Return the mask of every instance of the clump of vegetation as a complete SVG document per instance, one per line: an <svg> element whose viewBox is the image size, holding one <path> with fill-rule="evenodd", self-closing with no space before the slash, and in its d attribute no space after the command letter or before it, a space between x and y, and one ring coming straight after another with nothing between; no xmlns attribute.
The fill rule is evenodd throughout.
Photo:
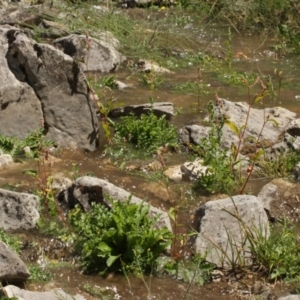
<svg viewBox="0 0 300 300"><path fill-rule="evenodd" d="M267 274L271 280L284 279L287 281L293 281L298 279L300 268L300 252L299 250L300 246L295 228L285 220L271 228L271 232L269 238L265 233L260 230L254 230L245 226L246 236L249 242L253 260L253 265L259 268L259 270Z"/></svg>
<svg viewBox="0 0 300 300"><path fill-rule="evenodd" d="M79 253L81 253L81 260L83 269L87 272L96 272L105 275L110 272L122 272L126 273L131 272L140 274L152 270L155 266L156 260L172 242L172 233L166 228L157 228L155 225L159 217L149 217L149 205L142 203L138 205L131 203L129 198L124 204L118 201L113 201L110 197L111 209L99 204L93 204L91 212L87 213L83 213L79 207L72 211L69 216L72 225L75 231L75 242Z"/></svg>
<svg viewBox="0 0 300 300"><path fill-rule="evenodd" d="M222 145L222 129L225 123L225 117L221 116L219 120L215 120L215 116L213 104L211 102L208 107L209 115L209 124L211 128L209 132L208 137L200 139L198 146L193 148L203 161L203 165L208 167L207 171L197 180L196 187L212 193L217 192L223 192L232 193L239 185L241 180L238 173L234 168L234 166L237 162L234 158Z"/></svg>
<svg viewBox="0 0 300 300"><path fill-rule="evenodd" d="M178 141L178 137L176 128L172 125L168 123L164 116L158 118L152 111L148 114L142 114L140 118L139 118L132 114L132 115L120 118L120 122L115 124L115 139L124 139L129 142L135 145L136 148L145 150L149 154L150 154L158 150L158 148L167 144L171 146L176 147Z"/></svg>
<svg viewBox="0 0 300 300"><path fill-rule="evenodd" d="M53 279L53 277L52 273L44 268L37 264L29 267L30 276L29 280L32 282L45 282L49 281Z"/></svg>
<svg viewBox="0 0 300 300"><path fill-rule="evenodd" d="M155 90L161 86L164 83L165 79L163 75L159 72L157 72L153 70L149 70L149 71L141 73L137 76L138 80L144 85L149 87L151 90Z"/></svg>
<svg viewBox="0 0 300 300"><path fill-rule="evenodd" d="M294 169L299 161L300 160L299 151L288 149L289 150L279 152L273 155L264 154L262 158L258 160L257 164L258 164L259 168L258 172L264 176L270 178L290 178L292 173L294 172Z"/></svg>
<svg viewBox="0 0 300 300"><path fill-rule="evenodd" d="M9 154L15 159L24 157L37 158L39 157L39 150L46 147L50 147L54 145L54 141L46 140L44 137L44 133L42 128L41 128L29 134L23 141L15 137L9 137L0 135L0 150L4 153ZM26 152L23 148L28 147L30 151Z"/></svg>
<svg viewBox="0 0 300 300"><path fill-rule="evenodd" d="M210 263L206 261L206 257L195 254L191 259L185 259L183 258L179 260L172 260L166 257L159 259L158 273L166 274L170 275L178 280L185 282L199 285L203 285L205 282L209 281L211 277L211 273L214 269L215 265Z"/></svg>
<svg viewBox="0 0 300 300"><path fill-rule="evenodd" d="M12 235L6 232L2 229L0 229L0 241L1 241L11 248L13 250L18 253L20 252L22 247L22 243L19 237Z"/></svg>
<svg viewBox="0 0 300 300"><path fill-rule="evenodd" d="M115 75L106 75L108 76L104 76L99 79L95 80L89 82L95 89L100 88L109 87L107 88L113 89L117 89L118 87L118 85L115 78Z"/></svg>

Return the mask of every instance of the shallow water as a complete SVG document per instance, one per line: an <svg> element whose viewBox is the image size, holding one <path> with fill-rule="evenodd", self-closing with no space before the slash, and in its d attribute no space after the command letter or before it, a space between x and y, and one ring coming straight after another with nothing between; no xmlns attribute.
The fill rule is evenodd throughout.
<svg viewBox="0 0 300 300"><path fill-rule="evenodd" d="M191 60L189 68L175 70L173 74L164 75L165 82L156 90L152 90L136 81L127 70L121 69L115 74L117 79L129 84L134 84L131 88L114 92L115 105L138 104L147 103L150 97L157 101L168 101L173 103L176 109L180 110L180 114L174 117L171 122L179 128L185 124L199 123L205 115L205 110L209 101L215 101L214 93L218 92L219 97L228 99L232 101L247 101L247 88L226 82L214 68L205 64L195 63ZM116 164L103 155L105 140L102 136L99 149L93 153L87 153L77 150L64 149L54 154L49 174L54 174L59 172L72 179L87 174L92 174L97 177L105 179L158 207L167 210L173 206L179 206L181 211L180 220L187 228L193 210L209 199L205 196L193 191L192 184L188 182L163 184L157 180L149 180L149 171L132 172L120 169L120 163ZM60 286L74 292L83 293L83 285L87 283L93 286L116 288L116 291L108 299L184 299L185 292L189 290L187 299L233 299L235 285L229 285L225 282L208 284L203 287L191 286L168 277L164 278L147 277L143 279L134 277L112 276L104 280L98 276L89 276L79 273L77 268L63 266L52 268L56 279L51 284L56 287ZM299 114L300 97L299 82L300 71L297 67L298 61L297 57L290 56L278 58L270 48L274 41L264 37L252 36L241 36L232 31L232 52L233 58L232 69L240 71L257 72L263 75L270 75L276 91L278 84L274 70L279 69L283 71L283 80L279 101L269 98L264 103L266 107L282 106ZM228 28L213 26L204 28L187 22L183 30L191 32L196 39L195 43L201 53L208 52L219 58L218 66L223 68L226 73L231 71L222 62L226 57L226 43ZM37 169L37 162L30 161L0 171L0 186L5 187L9 186L19 191L33 192L40 187L38 180L24 172L29 169ZM173 86L187 81L196 82L199 67L201 71L203 83L207 85L208 95L201 95L199 102L196 94L175 91ZM167 167L182 162L192 158L185 153L169 154L164 157ZM256 194L267 181L257 180L252 180L250 184L252 192ZM244 290L249 290L255 278L246 280ZM145 161L138 160L132 163L145 165ZM32 289L44 289L43 285L38 286L34 285ZM140 13L142 12L133 10L127 13ZM213 194L210 199L220 197ZM149 159L149 163L157 158L154 157ZM259 89L253 88L253 95ZM54 263L59 266L59 259ZM44 244L51 243L47 240ZM244 283L239 283L240 288ZM60 282L62 277L64 283Z"/></svg>

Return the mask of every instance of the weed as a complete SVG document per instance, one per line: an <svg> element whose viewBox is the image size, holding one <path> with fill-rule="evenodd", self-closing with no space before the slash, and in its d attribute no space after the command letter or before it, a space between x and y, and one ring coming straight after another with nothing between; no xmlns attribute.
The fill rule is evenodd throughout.
<svg viewBox="0 0 300 300"><path fill-rule="evenodd" d="M55 192L52 187L53 179L51 175L51 171L52 163L49 154L49 150L44 150L46 151L40 152L39 158L37 162L38 164L38 168L37 175L39 183L39 189L37 193L40 198L40 204L42 209L45 214L49 216L49 215L53 217L58 215L61 221L65 222L65 217L61 209L56 200L55 196Z"/></svg>
<svg viewBox="0 0 300 300"><path fill-rule="evenodd" d="M150 71L140 73L137 75L136 76L139 81L144 85L149 87L151 90L155 90L161 86L164 82L165 80L164 76L160 72L156 72L153 70L148 70Z"/></svg>
<svg viewBox="0 0 300 300"><path fill-rule="evenodd" d="M225 117L221 116L219 120L215 121L215 114L213 105L211 102L208 106L209 116L209 124L211 127L208 137L200 139L199 146L193 147L192 148L203 160L203 165L208 167L207 171L197 180L196 187L203 189L211 193L216 192L227 192L229 193L236 189L239 184L239 178L233 167L236 162L232 155L228 154L227 150L223 149L221 142L222 136L222 129L225 123Z"/></svg>
<svg viewBox="0 0 300 300"><path fill-rule="evenodd" d="M194 82L188 81L184 83L180 84L176 84L174 87L175 90L184 92L185 93L191 93L191 94L196 96L198 100L194 103L193 103L197 110L200 110L201 106L201 99L203 95L207 95L209 92L209 86L211 85L203 83L202 74L200 68L198 68L196 80Z"/></svg>
<svg viewBox="0 0 300 300"><path fill-rule="evenodd" d="M3 296L0 294L0 300L19 300L19 298L15 297L11 297Z"/></svg>
<svg viewBox="0 0 300 300"><path fill-rule="evenodd" d="M272 280L283 279L287 281L292 281L298 278L300 270L300 260L299 243L296 232L294 227L289 224L285 219L280 224L276 225L271 228L271 233L269 237L267 237L259 230L253 233L253 230L247 228L246 230L247 236L251 246L251 252L254 259L254 265L261 271L266 273Z"/></svg>
<svg viewBox="0 0 300 300"><path fill-rule="evenodd" d="M18 253L20 252L22 247L22 243L19 237L13 235L6 232L2 229L0 229L0 240L8 246L13 250Z"/></svg>
<svg viewBox="0 0 300 300"><path fill-rule="evenodd" d="M107 87L111 89L115 89L118 88L118 85L115 79L115 75L107 75L109 76L104 76L97 80L95 76L95 78L93 84L92 82L92 86L96 89L97 88L103 89L101 88ZM89 82L91 82L90 80Z"/></svg>
<svg viewBox="0 0 300 300"><path fill-rule="evenodd" d="M101 287L96 285L92 285L88 283L84 283L82 289L97 299L109 300L110 299L118 299L118 293L116 287Z"/></svg>
<svg viewBox="0 0 300 300"><path fill-rule="evenodd" d="M53 275L48 271L37 264L38 265L31 265L29 268L30 276L29 280L32 282L45 282L49 281L53 279Z"/></svg>
<svg viewBox="0 0 300 300"><path fill-rule="evenodd" d="M299 151L291 150L282 151L273 155L268 155L264 153L262 158L257 161L257 165L259 166L259 173L266 177L271 178L289 178L293 172L295 167L299 161Z"/></svg>
<svg viewBox="0 0 300 300"><path fill-rule="evenodd" d="M233 56L232 43L232 35L230 27L228 29L228 33L226 43L225 41L226 47L226 56L225 61L228 67L231 69L232 65Z"/></svg>
<svg viewBox="0 0 300 300"><path fill-rule="evenodd" d="M206 261L205 256L194 255L191 259L174 260L164 257L159 258L158 263L158 274L166 274L170 275L178 280L181 280L188 283L193 284L202 285L210 279L212 270L216 267L214 265ZM187 295L188 291L187 289L186 293Z"/></svg>
<svg viewBox="0 0 300 300"><path fill-rule="evenodd" d="M42 128L41 128L29 134L23 141L15 137L9 137L0 135L0 151L10 154L14 159L25 157L34 158L38 158L39 152L41 148L50 147L55 144L51 141L44 139L44 133Z"/></svg>
<svg viewBox="0 0 300 300"><path fill-rule="evenodd" d="M132 114L132 115L120 118L120 122L115 124L115 135L117 140L124 139L135 145L136 148L145 150L149 154L151 154L158 150L158 148L167 144L171 146L176 147L178 142L178 137L177 132L175 127L171 125L166 121L165 116L159 117L155 116L152 111L148 114L144 114L139 118L138 118Z"/></svg>
<svg viewBox="0 0 300 300"><path fill-rule="evenodd" d="M153 267L158 256L171 244L172 236L168 229L164 228L159 229L154 226L158 218L149 218L149 206L143 203L138 205L130 203L130 198L124 203L109 198L111 205L111 210L102 205L94 204L90 213L83 213L78 207L70 213L69 217L76 234L75 242L81 256L82 266L85 271L90 272L97 272L105 276L109 272L122 272L123 268L127 272L139 273L150 271Z"/></svg>

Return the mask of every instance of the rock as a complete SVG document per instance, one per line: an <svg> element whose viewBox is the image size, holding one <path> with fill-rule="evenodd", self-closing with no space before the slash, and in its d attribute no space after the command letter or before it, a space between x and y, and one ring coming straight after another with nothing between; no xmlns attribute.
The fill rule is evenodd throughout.
<svg viewBox="0 0 300 300"><path fill-rule="evenodd" d="M25 264L14 251L11 250L6 244L1 241L0 242L0 281L3 282L11 282L15 281L20 282L26 281L29 278L30 274Z"/></svg>
<svg viewBox="0 0 300 300"><path fill-rule="evenodd" d="M59 191L64 190L72 186L72 180L68 178L62 173L57 173L52 176L51 188L54 190Z"/></svg>
<svg viewBox="0 0 300 300"><path fill-rule="evenodd" d="M251 108L248 121L245 132L244 139L254 138L256 140L260 134L260 141L267 140L271 143L276 143L290 121L296 118L296 114L295 113L281 107L275 107L273 108L267 108L263 109ZM249 107L248 103L240 102L233 102L223 99L219 99L219 104L215 108L216 117L224 115L239 128L245 124ZM235 133L228 126L224 125L223 130L222 142L225 147L229 149L232 143L238 144L239 139ZM266 118L270 120L264 125ZM261 131L263 127L263 131Z"/></svg>
<svg viewBox="0 0 300 300"><path fill-rule="evenodd" d="M126 88L130 88L134 86L131 84L126 84L118 80L115 80L115 82L117 86L118 90L122 90Z"/></svg>
<svg viewBox="0 0 300 300"><path fill-rule="evenodd" d="M68 28L62 24L52 21L46 19L42 19L40 25L39 23L38 27L41 28L43 37L59 38L60 37L67 35L69 32Z"/></svg>
<svg viewBox="0 0 300 300"><path fill-rule="evenodd" d="M152 104L150 103L149 103L137 105L131 105L112 109L109 114L109 117L116 117L127 116L133 113L135 115L139 117L143 114L149 113L152 110L155 115L159 117L165 115L167 119L170 119L174 114L174 107L172 103L168 102L156 102Z"/></svg>
<svg viewBox="0 0 300 300"><path fill-rule="evenodd" d="M202 161L201 159L197 159L193 162L188 162L184 163L181 167L181 170L183 178L190 180L196 180L200 178L201 178L202 175L207 173L208 171L208 167L202 165Z"/></svg>
<svg viewBox="0 0 300 300"><path fill-rule="evenodd" d="M246 266L251 263L251 255L249 247L249 243L245 240L245 228L250 230L255 235L255 230L259 230L263 235L269 235L269 228L268 219L261 202L257 197L246 195L239 195L233 197L214 201L210 201L198 209L195 214L194 223L195 228L199 233L195 242L195 251L201 255L207 254L206 259L210 262L215 264L219 267L231 268L233 262L237 263L240 258ZM237 219L241 218L242 222Z"/></svg>
<svg viewBox="0 0 300 300"><path fill-rule="evenodd" d="M24 118L28 118L31 114L38 117L40 127L42 119L47 133L46 137L56 142L57 145L62 147L83 148L93 152L98 146L98 122L93 103L89 100L87 83L84 75L80 70L77 64L72 58L50 45L37 43L31 39L21 30L14 28L7 29L7 38L9 42L9 50L6 55L10 71L21 81L25 81L30 85L41 102L39 108L43 107L43 116L38 110L36 113L24 109ZM26 121L22 122L18 122L14 119L14 130L9 134L18 136L18 130L24 131L23 127L26 127ZM12 118L12 114L7 115L8 111L5 116ZM8 83L7 88L11 88ZM5 99L10 99L7 95Z"/></svg>
<svg viewBox="0 0 300 300"><path fill-rule="evenodd" d="M61 289L60 288L54 289L50 291L41 292L27 291L18 287L11 285L9 285L2 288L7 297L16 297L21 300L42 300L40 299L47 300L62 300L60 299L69 300L86 300L86 298L80 295L77 295L73 296L66 293Z"/></svg>
<svg viewBox="0 0 300 300"><path fill-rule="evenodd" d="M300 148L300 119L294 119L296 120L292 120L286 127L285 130L285 134L284 136L285 140L289 146L290 146L295 150L299 150Z"/></svg>
<svg viewBox="0 0 300 300"><path fill-rule="evenodd" d="M280 219L285 218L289 221L288 222L299 224L300 218L299 210L300 200L299 193L300 195L300 188L299 183L294 183L287 180L281 179L274 179L264 187L262 189L258 196L261 201L267 202L267 206L265 202L264 205L267 209L269 205L268 213L269 219L273 222ZM262 195L267 195L263 197ZM262 199L264 198L268 201Z"/></svg>
<svg viewBox="0 0 300 300"><path fill-rule="evenodd" d="M208 137L210 129L210 127L206 126L192 125L188 125L186 126L180 130L180 136L183 142L187 145L192 144L190 143L197 145L199 144L200 139Z"/></svg>
<svg viewBox="0 0 300 300"><path fill-rule="evenodd" d="M274 198L278 197L278 190L277 186L271 183L268 183L261 189L257 197L260 199L263 204L265 209L269 211L270 211L270 205L273 199L276 199Z"/></svg>
<svg viewBox="0 0 300 300"><path fill-rule="evenodd" d="M20 66L18 61L8 52L9 44L7 34L13 30L21 30L8 26L0 26L0 66L1 64L0 73L0 134L8 136L14 136L21 139L24 138L34 131L41 127L41 121L43 118L43 114L40 102L37 96L25 80L25 74L21 73L19 77L15 75Z"/></svg>
<svg viewBox="0 0 300 300"><path fill-rule="evenodd" d="M117 51L115 47L118 43L111 33L102 34L104 35L99 35L99 39L94 38L83 35L71 34L71 35L54 40L53 44L59 49L61 50L66 54L72 57L76 61L78 61L83 71L104 72L110 72L116 70L120 63L122 63L126 58Z"/></svg>
<svg viewBox="0 0 300 300"><path fill-rule="evenodd" d="M117 201L125 202L130 197L130 203L140 204L144 201L139 198L134 196L128 192L121 188L120 188L105 180L93 177L86 176L78 178L74 181L72 187L61 193L58 200L67 204L69 208L73 208L76 204L80 204L86 212L90 209L91 202L101 203L108 206L111 204L105 200L105 195L108 195ZM163 227L167 227L171 232L172 229L169 217L167 213L161 210L150 205L150 214L154 216L160 215L156 225Z"/></svg>
<svg viewBox="0 0 300 300"><path fill-rule="evenodd" d="M41 13L40 13L38 8L36 7L30 6L24 7L22 4L22 7L13 7L10 5L12 4L8 5L8 9L4 10L2 15L0 24L3 25L3 24L16 25L25 25L37 26L41 21Z"/></svg>
<svg viewBox="0 0 300 300"><path fill-rule="evenodd" d="M293 173L295 180L299 182L300 180L300 163L299 163L294 167L293 172ZM1 160L1 155L0 158Z"/></svg>
<svg viewBox="0 0 300 300"><path fill-rule="evenodd" d="M9 154L1 154L0 152L0 169L4 167L13 163L14 162L12 156Z"/></svg>
<svg viewBox="0 0 300 300"><path fill-rule="evenodd" d="M252 289L252 291L253 295L258 296L259 296L259 299L264 300L270 299L269 298L269 296L271 292L271 288L265 283L258 281L256 281L253 286Z"/></svg>
<svg viewBox="0 0 300 300"><path fill-rule="evenodd" d="M275 107L273 108L269 108L261 109L251 108L250 111L248 123L245 131L244 140L252 138L256 140L261 132L260 141L267 141L270 146L276 143L282 134L287 130L286 127L291 121L295 119L296 114L286 109L279 107ZM215 114L216 118L225 115L227 119L234 123L239 128L245 124L249 106L247 103L239 102L231 102L224 99L220 99L219 104L215 106ZM186 125L181 131L181 139L187 144L191 143L195 144L199 144L199 140L208 136L209 131L209 127L196 125ZM230 149L232 143L238 144L239 140L238 136L231 130L229 126L224 125L222 132L222 144L225 148ZM268 116L270 120L264 125L264 118L267 118ZM261 134L262 127L263 129Z"/></svg>
<svg viewBox="0 0 300 300"><path fill-rule="evenodd" d="M176 165L178 166L173 166L166 169L163 173L165 176L172 180L176 181L180 181L182 180L182 176L181 165Z"/></svg>
<svg viewBox="0 0 300 300"><path fill-rule="evenodd" d="M197 159L193 162L186 162L182 165L179 165L171 167L164 171L164 175L171 179L172 180L176 181L187 180L196 180L202 177L201 176L201 175L207 172L208 168L207 166L203 166L202 164L202 160L201 159Z"/></svg>
<svg viewBox="0 0 300 300"><path fill-rule="evenodd" d="M139 70L146 72L164 73L173 73L173 72L156 64L155 62L149 61L142 59L141 58L138 62L138 66Z"/></svg>
<svg viewBox="0 0 300 300"><path fill-rule="evenodd" d="M276 300L299 300L299 295L297 294L292 294L282 297L280 297Z"/></svg>
<svg viewBox="0 0 300 300"><path fill-rule="evenodd" d="M21 193L0 189L0 228L6 230L29 229L34 228L39 217L38 207L39 205L39 198L34 195L25 193Z"/></svg>

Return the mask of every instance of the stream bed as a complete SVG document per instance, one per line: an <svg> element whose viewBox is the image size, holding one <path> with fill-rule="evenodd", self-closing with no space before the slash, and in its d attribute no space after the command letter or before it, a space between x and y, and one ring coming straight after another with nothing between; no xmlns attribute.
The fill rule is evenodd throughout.
<svg viewBox="0 0 300 300"><path fill-rule="evenodd" d="M250 78L252 73L259 74L275 92L264 101L264 107L281 106L299 114L300 110L300 79L299 58L291 55L280 55L272 48L274 40L262 36L242 36L231 30L230 45L228 47L228 28L213 24L203 28L195 22L187 22L183 28L194 36L200 54L197 59L193 56L184 68L172 68L172 73L162 75L163 81L156 90L142 84L130 70L122 68L114 74L115 78L132 86L123 90L113 92L114 106L148 103L150 98L155 102L171 102L179 113L170 120L177 128L190 124L200 124L206 114L206 109L209 101L215 101L215 92L219 97L234 101L248 101L247 88L242 84L237 84L241 73L246 72ZM139 278L132 276L110 275L105 279L99 276L85 275L80 272L73 258L55 238L44 235L36 230L28 234L19 233L26 246L21 256L27 264L42 263L54 276L49 282L27 283L26 288L34 290L42 290L59 287L72 294L80 293L88 299L159 299L163 300L182 299L201 299L205 300L230 299L245 299L251 295L254 283L260 279L255 273L243 274L242 278L229 275L220 281L211 282L201 286L185 283L169 276L160 277L150 276ZM87 174L107 180L155 206L167 211L172 207L179 207L179 221L185 230L189 230L192 212L207 201L222 198L222 195L203 195L193 189L193 182L163 182L156 177L155 169L150 170L144 167L159 160L155 156L144 159L136 159L132 161L114 161L105 154L105 146L107 142L102 131L99 150L89 153L79 150L61 149L52 153L49 174L61 173L72 180ZM0 170L0 186L18 191L33 193L40 189L38 178L28 174L28 170L37 170L37 162L31 160ZM167 167L185 162L191 159L192 155L185 150L163 156ZM270 181L269 177L264 179L253 179L249 184L252 192L255 196L262 186ZM274 288L273 299L290 291L292 288L279 282ZM193 83L201 81L201 91L189 89L183 85L188 82ZM138 9L133 9L125 13L137 17L145 13ZM229 50L232 58L229 66L226 62ZM278 80L278 70L282 71L282 84ZM165 65L174 66L174 60L168 62L167 56ZM253 86L252 95L258 90ZM157 12L159 18L162 12ZM180 54L178 60L180 65Z"/></svg>

